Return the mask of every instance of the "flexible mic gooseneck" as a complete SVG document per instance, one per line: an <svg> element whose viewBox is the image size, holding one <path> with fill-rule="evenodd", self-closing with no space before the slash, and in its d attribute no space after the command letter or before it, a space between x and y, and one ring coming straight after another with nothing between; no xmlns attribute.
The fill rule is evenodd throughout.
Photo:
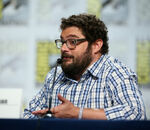
<svg viewBox="0 0 150 130"><path fill-rule="evenodd" d="M58 64L59 66L62 62L62 59L58 58L60 59L57 59L57 63L56 63L54 75L51 89L50 94L49 100L49 104L47 113L42 117L45 118L53 118L52 113L50 110L51 108L52 100L52 96L54 87L55 81L57 70Z"/></svg>

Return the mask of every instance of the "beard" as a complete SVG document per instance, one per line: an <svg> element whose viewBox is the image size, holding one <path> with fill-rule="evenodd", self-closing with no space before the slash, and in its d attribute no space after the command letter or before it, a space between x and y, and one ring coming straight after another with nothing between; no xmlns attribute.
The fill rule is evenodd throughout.
<svg viewBox="0 0 150 130"><path fill-rule="evenodd" d="M84 53L83 52L82 56L74 57L74 56L63 53L62 56L63 58L64 56L67 57L72 58L72 63L67 65L65 64L65 60L63 61L61 65L62 69L66 76L72 78L76 75L82 75L91 62L92 60L92 54L90 46L88 46L88 47Z"/></svg>

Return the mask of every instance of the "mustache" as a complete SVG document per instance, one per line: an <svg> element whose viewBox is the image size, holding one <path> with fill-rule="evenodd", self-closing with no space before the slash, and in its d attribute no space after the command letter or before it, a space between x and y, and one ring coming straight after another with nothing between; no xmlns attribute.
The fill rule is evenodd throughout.
<svg viewBox="0 0 150 130"><path fill-rule="evenodd" d="M66 53L63 53L61 56L61 58L67 57L68 58L73 58L75 57L71 55Z"/></svg>

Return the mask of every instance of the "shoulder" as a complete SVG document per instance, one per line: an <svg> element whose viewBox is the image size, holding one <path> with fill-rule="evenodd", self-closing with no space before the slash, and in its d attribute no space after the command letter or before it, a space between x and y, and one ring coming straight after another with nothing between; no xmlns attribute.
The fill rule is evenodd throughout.
<svg viewBox="0 0 150 130"><path fill-rule="evenodd" d="M121 78L127 78L131 76L135 76L136 78L136 73L132 70L126 65L122 63L122 62L115 58L111 56L107 56L105 64L107 71L109 71L110 75L111 76L115 77L115 76L119 77L118 76Z"/></svg>
<svg viewBox="0 0 150 130"><path fill-rule="evenodd" d="M120 85L127 86L130 88L131 86L133 87L132 83L133 84L137 84L137 76L135 72L131 70L128 66L122 63L122 62L115 58L109 56L107 59L107 61L105 63L106 69L107 67L106 71L105 76L106 74L106 80L105 80L107 84L106 87L113 91L115 90L119 91L116 89L121 89Z"/></svg>

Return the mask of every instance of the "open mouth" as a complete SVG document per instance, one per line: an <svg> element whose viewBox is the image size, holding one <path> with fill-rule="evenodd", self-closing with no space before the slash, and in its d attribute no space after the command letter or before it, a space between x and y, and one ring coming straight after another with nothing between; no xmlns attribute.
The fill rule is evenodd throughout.
<svg viewBox="0 0 150 130"><path fill-rule="evenodd" d="M73 57L73 56L65 54L62 55L62 60L64 61L68 61L72 59Z"/></svg>
<svg viewBox="0 0 150 130"><path fill-rule="evenodd" d="M63 61L67 61L71 59L72 59L72 57L64 56L62 58Z"/></svg>

